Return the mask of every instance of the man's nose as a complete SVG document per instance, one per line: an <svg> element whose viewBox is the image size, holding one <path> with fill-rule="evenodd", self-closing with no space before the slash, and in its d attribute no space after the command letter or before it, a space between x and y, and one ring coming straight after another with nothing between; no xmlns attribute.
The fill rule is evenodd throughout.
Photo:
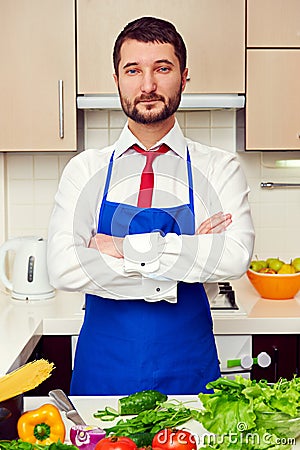
<svg viewBox="0 0 300 450"><path fill-rule="evenodd" d="M157 87L155 77L153 73L147 72L143 74L143 77L141 86L141 90L146 93L149 93L155 91Z"/></svg>

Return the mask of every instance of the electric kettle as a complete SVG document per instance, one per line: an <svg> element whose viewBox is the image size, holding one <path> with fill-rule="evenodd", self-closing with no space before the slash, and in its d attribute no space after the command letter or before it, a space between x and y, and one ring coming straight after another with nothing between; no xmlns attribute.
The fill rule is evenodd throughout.
<svg viewBox="0 0 300 450"><path fill-rule="evenodd" d="M54 288L50 285L48 276L46 255L47 257L47 241L40 237L30 236L11 238L0 247L0 279L6 288L11 291L12 298L19 300L41 300L53 297L55 294ZM11 280L8 279L5 266L6 255L10 251L14 252L15 256L13 262L12 275Z"/></svg>

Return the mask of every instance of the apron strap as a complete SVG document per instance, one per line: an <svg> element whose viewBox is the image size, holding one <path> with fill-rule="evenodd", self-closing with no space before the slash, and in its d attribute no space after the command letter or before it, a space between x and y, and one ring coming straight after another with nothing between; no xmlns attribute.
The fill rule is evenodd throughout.
<svg viewBox="0 0 300 450"><path fill-rule="evenodd" d="M187 146L187 172L188 176L189 192L189 205L192 212L194 215L194 205L193 184L193 180L191 163L189 150ZM101 208L100 207L99 224L102 217L102 206L103 204L107 199L108 192L110 184L113 166L113 162L114 158L115 150L114 150L111 156L108 168L108 170L105 184L103 198Z"/></svg>
<svg viewBox="0 0 300 450"><path fill-rule="evenodd" d="M188 174L189 190L189 200L190 208L193 214L194 214L194 204L193 185L192 167L191 165L190 154L187 146L187 170Z"/></svg>
<svg viewBox="0 0 300 450"><path fill-rule="evenodd" d="M113 162L115 150L114 150L111 156L109 164L108 169L105 186L104 189L103 199L105 199L106 200L109 188L112 173L113 163Z"/></svg>
<svg viewBox="0 0 300 450"><path fill-rule="evenodd" d="M104 205L106 201L110 183L112 172L114 155L115 151L114 150L111 156L108 168L106 179L104 190L103 197L101 204L98 221L98 234L99 232L99 228L102 222L103 216L103 212L104 210L103 205Z"/></svg>

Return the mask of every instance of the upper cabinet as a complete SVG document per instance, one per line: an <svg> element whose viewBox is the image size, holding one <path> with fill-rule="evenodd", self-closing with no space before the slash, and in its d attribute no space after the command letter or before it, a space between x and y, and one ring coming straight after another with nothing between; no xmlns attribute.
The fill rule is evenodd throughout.
<svg viewBox="0 0 300 450"><path fill-rule="evenodd" d="M43 151L60 150L76 150L76 108L75 43L75 5L74 0L10 0L1 2L0 22L2 39L0 41L1 67L0 74L0 121L1 125L0 140L0 151L8 151L39 150Z"/></svg>
<svg viewBox="0 0 300 450"><path fill-rule="evenodd" d="M247 5L247 55L246 94L246 150L268 150L272 151L283 150L300 150L300 105L299 101L300 93L300 0L289 0L287 4L286 0L248 0Z"/></svg>
<svg viewBox="0 0 300 450"><path fill-rule="evenodd" d="M296 49L279 50L275 49L249 49L247 53L247 77L246 114L246 150L300 150L300 83L299 79L300 67L300 50Z"/></svg>
<svg viewBox="0 0 300 450"><path fill-rule="evenodd" d="M300 47L300 4L299 0L249 0L247 3L247 47L296 47Z"/></svg>
<svg viewBox="0 0 300 450"><path fill-rule="evenodd" d="M113 72L112 55L114 42L118 34L128 22L142 16L153 16L172 21L185 41L188 53L189 80L185 92L190 93L243 93L245 88L245 0L186 0L183 4L182 0L125 0L77 0L77 34L78 94L109 94L117 92L112 76Z"/></svg>

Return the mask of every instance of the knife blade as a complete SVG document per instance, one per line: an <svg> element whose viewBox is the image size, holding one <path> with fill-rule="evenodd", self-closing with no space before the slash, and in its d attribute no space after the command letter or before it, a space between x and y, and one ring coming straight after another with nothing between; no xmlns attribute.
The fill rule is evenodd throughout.
<svg viewBox="0 0 300 450"><path fill-rule="evenodd" d="M53 399L56 405L61 411L65 412L66 417L72 421L75 425L86 425L85 421L82 418L69 398L62 389L56 389L54 390L49 391L48 395Z"/></svg>

